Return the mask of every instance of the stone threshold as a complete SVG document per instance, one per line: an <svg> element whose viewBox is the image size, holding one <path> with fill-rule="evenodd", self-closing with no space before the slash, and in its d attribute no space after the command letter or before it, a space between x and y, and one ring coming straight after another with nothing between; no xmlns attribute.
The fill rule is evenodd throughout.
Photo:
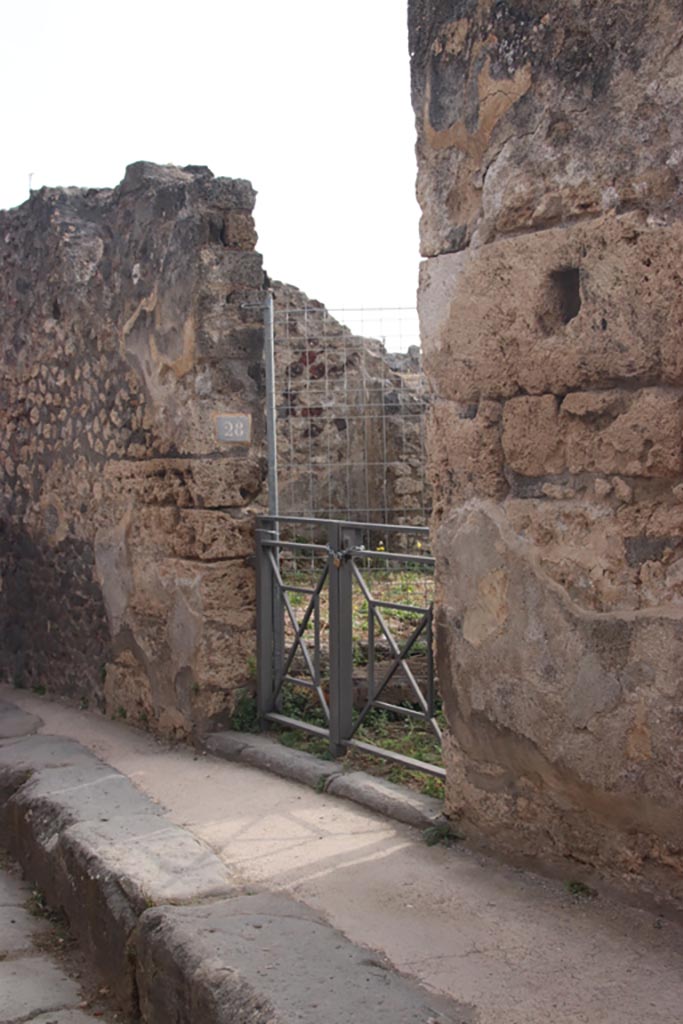
<svg viewBox="0 0 683 1024"><path fill-rule="evenodd" d="M206 752L221 758L271 772L281 777L301 783L318 791L350 800L373 812L422 830L434 827L448 828L441 801L361 771L344 769L340 764L325 760L307 752L283 746L267 734L254 734L235 731L223 731L209 735L202 744Z"/></svg>
<svg viewBox="0 0 683 1024"><path fill-rule="evenodd" d="M353 943L303 903L282 894L244 888L228 866L192 834L169 821L162 808L137 790L128 778L72 740L35 733L31 718L5 704L0 710L12 723L0 736L0 841L20 864L26 876L42 890L50 907L64 909L74 934L126 1014L147 1024L271 1024L275 1021L314 1024L333 1019L340 1024L471 1024L474 1008L430 992L399 973L379 954ZM325 776L330 785L343 779Z"/></svg>

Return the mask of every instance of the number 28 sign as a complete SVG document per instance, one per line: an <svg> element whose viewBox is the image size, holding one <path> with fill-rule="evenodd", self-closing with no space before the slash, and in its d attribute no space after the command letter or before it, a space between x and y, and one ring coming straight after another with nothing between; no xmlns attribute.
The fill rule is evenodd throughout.
<svg viewBox="0 0 683 1024"><path fill-rule="evenodd" d="M215 416L215 428L217 441L225 443L251 443L251 414L222 413Z"/></svg>

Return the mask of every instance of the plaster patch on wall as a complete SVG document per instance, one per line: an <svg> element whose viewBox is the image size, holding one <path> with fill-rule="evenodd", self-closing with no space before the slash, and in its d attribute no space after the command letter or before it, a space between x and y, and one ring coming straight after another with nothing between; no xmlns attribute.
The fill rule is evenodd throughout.
<svg viewBox="0 0 683 1024"><path fill-rule="evenodd" d="M502 568L487 574L478 584L476 598L466 611L463 626L463 638L477 649L485 641L497 633L506 622L508 617L507 593L508 589L508 576Z"/></svg>

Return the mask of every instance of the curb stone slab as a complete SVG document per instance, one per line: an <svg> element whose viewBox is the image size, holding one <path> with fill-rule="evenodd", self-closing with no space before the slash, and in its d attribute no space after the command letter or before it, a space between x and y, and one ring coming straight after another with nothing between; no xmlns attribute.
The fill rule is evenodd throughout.
<svg viewBox="0 0 683 1024"><path fill-rule="evenodd" d="M360 771L339 775L332 779L326 791L359 804L375 812L420 829L436 825L448 825L447 820L444 816L441 801Z"/></svg>
<svg viewBox="0 0 683 1024"><path fill-rule="evenodd" d="M441 801L360 771L347 773L339 764L326 761L311 754L281 746L277 741L266 736L227 731L210 735L205 742L205 749L215 756L272 772L278 775L352 801L372 811L420 829L436 825L447 825Z"/></svg>
<svg viewBox="0 0 683 1024"><path fill-rule="evenodd" d="M264 735L258 735L228 731L210 735L205 742L207 751L221 758L269 771L282 777L296 781L315 789L325 786L328 780L340 774L342 770L339 765L319 758L309 753L285 747Z"/></svg>
<svg viewBox="0 0 683 1024"><path fill-rule="evenodd" d="M227 895L234 887L225 865L199 839L165 819L160 808L136 789L127 778L71 741L58 741L53 737L35 736L0 748L0 833L27 875L45 892L49 905L64 908L75 936L88 948L93 960L124 1010L131 1013L136 1007L134 972L128 945L140 914L155 903L183 902Z"/></svg>
<svg viewBox="0 0 683 1024"><path fill-rule="evenodd" d="M475 1024L476 1012L473 1008L429 992L393 971L371 951L356 946L302 903L278 894L262 893L195 907L160 907L147 911L141 918L136 941L137 981L143 1019L149 1024L208 1024L318 1024L330 1020L338 1024Z"/></svg>
<svg viewBox="0 0 683 1024"><path fill-rule="evenodd" d="M124 1012L141 1013L146 1024L291 1024L315 1024L332 1019L339 1024L475 1024L476 1010L431 993L393 971L373 953L355 945L303 904L283 895L261 892L251 895L237 893L226 866L193 835L167 821L160 808L137 791L128 779L74 743L43 735L0 743L0 828L31 878L44 885L51 905L65 910L75 935L84 943ZM40 1024L91 1024L89 1016L57 1008L66 1004L54 986L48 1002L11 1009L14 1017ZM310 783L339 778L336 768L311 756L278 748ZM260 749L260 744L246 742L239 749ZM0 970L0 991L8 990Z"/></svg>

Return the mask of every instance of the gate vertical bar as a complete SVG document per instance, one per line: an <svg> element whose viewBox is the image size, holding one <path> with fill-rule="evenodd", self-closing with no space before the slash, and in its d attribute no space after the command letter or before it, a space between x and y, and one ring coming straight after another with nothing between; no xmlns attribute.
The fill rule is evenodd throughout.
<svg viewBox="0 0 683 1024"><path fill-rule="evenodd" d="M279 514L278 470L277 437L275 364L274 343L274 303L273 292L269 289L266 293L264 304L264 349L266 392L266 414L267 456L268 510L270 515L275 516Z"/></svg>
<svg viewBox="0 0 683 1024"><path fill-rule="evenodd" d="M344 741L350 739L353 731L353 622L352 596L353 578L350 557L344 553L355 544L355 531L344 530L341 523L332 523L330 529L328 542L330 549L329 589L330 597L330 636L329 640L330 656L330 753L335 757L340 756L347 750Z"/></svg>
<svg viewBox="0 0 683 1024"><path fill-rule="evenodd" d="M265 294L263 315L264 329L264 351L266 394L267 483L268 487L268 514L275 517L279 514L278 462L275 357L274 295L272 289L268 289ZM276 583L275 577L268 562L270 581L270 623L269 634L272 646L271 667L271 689L275 685L274 680L281 670L284 653L284 609L282 593ZM272 524L273 535L277 541L280 535L279 523L275 519ZM271 550L275 559L279 565L280 553L277 547ZM272 691L270 701L274 703ZM267 709L274 710L274 706Z"/></svg>
<svg viewBox="0 0 683 1024"><path fill-rule="evenodd" d="M273 534L269 531L256 529L256 598L257 620L257 708L259 721L262 729L266 726L265 715L274 709L274 700L276 669L274 634L274 588L276 584L269 557L269 548L263 544L264 539L269 539Z"/></svg>
<svg viewBox="0 0 683 1024"><path fill-rule="evenodd" d="M427 625L426 629L427 643L427 676L428 684L427 691L428 713L430 718L433 718L435 714L435 691L433 637L434 618L433 615L433 606L430 605Z"/></svg>

